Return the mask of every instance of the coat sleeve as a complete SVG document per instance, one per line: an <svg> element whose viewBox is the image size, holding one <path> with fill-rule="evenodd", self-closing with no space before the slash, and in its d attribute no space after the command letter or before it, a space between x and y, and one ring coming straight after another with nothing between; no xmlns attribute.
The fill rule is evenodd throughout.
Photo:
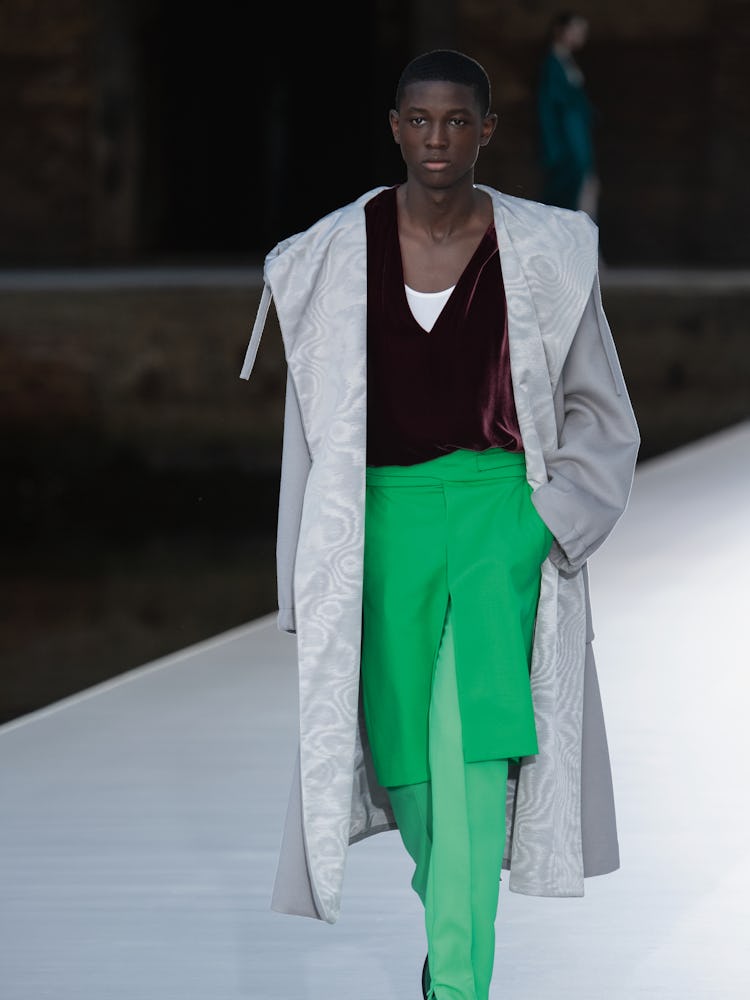
<svg viewBox="0 0 750 1000"><path fill-rule="evenodd" d="M597 277L564 364L556 392L562 395L562 421L558 434L558 446L552 455L545 455L548 480L533 492L532 499L537 511L555 536L548 558L563 572L576 573L607 537L625 510L631 490L640 440L638 428L624 380L612 335L603 309Z"/></svg>
<svg viewBox="0 0 750 1000"><path fill-rule="evenodd" d="M289 369L287 371L282 456L278 516L276 555L278 596L278 628L282 631L296 633L294 595L294 566L299 536L305 489L311 465L311 458L305 434L296 390Z"/></svg>

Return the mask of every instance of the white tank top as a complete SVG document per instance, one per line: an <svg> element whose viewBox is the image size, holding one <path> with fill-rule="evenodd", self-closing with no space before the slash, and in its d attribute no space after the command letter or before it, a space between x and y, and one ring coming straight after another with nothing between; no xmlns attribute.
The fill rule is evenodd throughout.
<svg viewBox="0 0 750 1000"><path fill-rule="evenodd" d="M431 330L439 315L456 285L440 291L429 293L415 290L405 285L407 300L411 311L418 324L427 332Z"/></svg>

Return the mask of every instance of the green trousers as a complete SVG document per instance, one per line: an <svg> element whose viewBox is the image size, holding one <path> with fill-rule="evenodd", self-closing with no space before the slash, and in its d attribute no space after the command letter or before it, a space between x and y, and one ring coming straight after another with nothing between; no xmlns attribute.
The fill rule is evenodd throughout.
<svg viewBox="0 0 750 1000"><path fill-rule="evenodd" d="M459 450L413 466L367 468L362 649L362 693L368 735L378 780L387 787L402 840L416 866L411 884L424 904L432 996L439 1000L487 1000L494 958L494 931L505 837L505 803L508 760L538 752L529 674L541 570L553 537L531 503L524 456L494 448L481 452Z"/></svg>
<svg viewBox="0 0 750 1000"><path fill-rule="evenodd" d="M495 924L505 839L505 813L507 760L490 760L467 763L463 760L461 724L456 684L455 657L449 604L435 670L429 717L429 758L432 774L431 781L391 787L388 791L403 843L416 864L412 884L424 906L431 983L429 996L441 1000L488 1000L495 952Z"/></svg>

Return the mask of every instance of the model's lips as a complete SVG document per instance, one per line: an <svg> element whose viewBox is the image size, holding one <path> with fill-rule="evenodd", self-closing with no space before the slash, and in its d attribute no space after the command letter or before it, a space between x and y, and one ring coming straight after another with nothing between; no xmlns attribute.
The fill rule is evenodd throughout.
<svg viewBox="0 0 750 1000"><path fill-rule="evenodd" d="M449 166L449 161L443 160L423 160L423 166L427 169L433 171L438 171L444 169Z"/></svg>

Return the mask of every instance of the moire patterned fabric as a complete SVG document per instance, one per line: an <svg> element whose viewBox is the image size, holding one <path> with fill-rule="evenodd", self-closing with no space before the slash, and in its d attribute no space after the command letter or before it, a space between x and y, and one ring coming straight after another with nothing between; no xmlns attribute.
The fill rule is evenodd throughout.
<svg viewBox="0 0 750 1000"><path fill-rule="evenodd" d="M592 651L586 560L601 545L627 507L639 444L638 431L597 286L597 228L583 213L542 205L482 187L492 198L506 294L512 380L533 502L556 538L542 572L531 675L539 754L524 759L509 786L507 845L511 890L532 895L582 896L585 877L615 870L619 857L609 755ZM351 843L395 826L387 795L375 780L359 698L366 443L366 247L364 206L379 187L278 245L266 258L264 292L241 375L250 376L271 294L282 331L288 371L278 533L279 627L296 633L299 670L299 746L271 906L275 909L335 922L339 915L347 849Z"/></svg>

